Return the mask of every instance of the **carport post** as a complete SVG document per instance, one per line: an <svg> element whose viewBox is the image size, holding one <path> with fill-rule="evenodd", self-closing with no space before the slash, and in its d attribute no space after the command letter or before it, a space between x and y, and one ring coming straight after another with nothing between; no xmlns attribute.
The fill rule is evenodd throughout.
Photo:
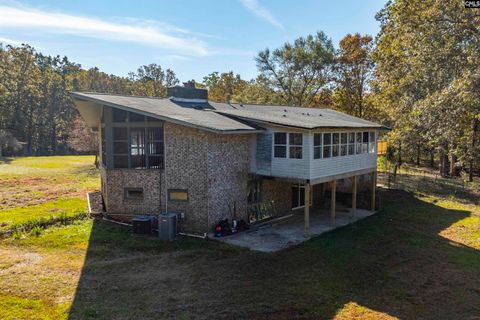
<svg viewBox="0 0 480 320"><path fill-rule="evenodd" d="M357 200L357 176L353 176L352 179L352 215L354 218L356 214Z"/></svg>
<svg viewBox="0 0 480 320"><path fill-rule="evenodd" d="M331 224L334 225L335 225L336 206L336 180L333 180L331 186Z"/></svg>
<svg viewBox="0 0 480 320"><path fill-rule="evenodd" d="M371 200L371 210L374 211L375 211L375 207L376 199L375 200L376 194L376 188L377 172L375 171L374 170L371 174L372 191Z"/></svg>
<svg viewBox="0 0 480 320"><path fill-rule="evenodd" d="M311 184L307 183L305 185L305 195L304 220L305 228L304 232L304 236L307 237L309 236L309 227L310 221L309 217L310 191L310 185Z"/></svg>

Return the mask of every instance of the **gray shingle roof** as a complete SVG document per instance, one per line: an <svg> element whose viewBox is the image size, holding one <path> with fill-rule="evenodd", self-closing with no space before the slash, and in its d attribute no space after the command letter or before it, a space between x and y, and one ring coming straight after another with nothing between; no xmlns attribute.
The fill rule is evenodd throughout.
<svg viewBox="0 0 480 320"><path fill-rule="evenodd" d="M126 96L94 93L81 93L75 92L71 95L76 99L85 100L133 111L139 111L147 115L184 125L197 127L209 130L223 132L255 132L259 130L255 123L267 123L305 129L328 128L365 128L386 129L385 126L329 109L307 108L265 105L232 104L209 102L199 102L177 101L170 99Z"/></svg>
<svg viewBox="0 0 480 320"><path fill-rule="evenodd" d="M207 130L223 132L256 132L258 128L230 118L213 111L213 108L207 109L202 107L202 103L189 104L185 103L177 103L169 99L164 99L141 97L126 96L95 93L84 93L75 92L71 93L74 99L85 100L114 107L118 107L130 111L139 111L147 115L187 126L199 127Z"/></svg>
<svg viewBox="0 0 480 320"><path fill-rule="evenodd" d="M216 103L210 103L216 108L219 113L246 120L261 122L307 129L324 128L371 128L386 129L386 127L376 123L342 113L331 109L309 108L292 107L284 106L260 105L236 104L231 105Z"/></svg>

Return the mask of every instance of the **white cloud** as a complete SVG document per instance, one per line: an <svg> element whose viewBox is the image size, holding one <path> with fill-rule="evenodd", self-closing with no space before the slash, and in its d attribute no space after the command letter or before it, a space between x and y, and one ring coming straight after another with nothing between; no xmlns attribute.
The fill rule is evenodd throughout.
<svg viewBox="0 0 480 320"><path fill-rule="evenodd" d="M110 41L119 41L137 43L166 49L176 52L180 52L184 54L200 56L209 54L209 50L205 42L196 38L187 30L149 21L143 21L128 19L121 22L117 22L107 21L95 18L85 17L61 13L44 11L24 7L4 6L0 5L0 27L17 28L27 28L52 33L73 35L100 39Z"/></svg>
<svg viewBox="0 0 480 320"><path fill-rule="evenodd" d="M244 7L245 7L254 14L264 20L268 22L274 26L281 29L284 29L283 25L276 19L270 11L261 5L260 4L257 0L240 0Z"/></svg>
<svg viewBox="0 0 480 320"><path fill-rule="evenodd" d="M18 41L3 37L0 37L0 43L8 44L16 46L19 46L23 43L19 41Z"/></svg>

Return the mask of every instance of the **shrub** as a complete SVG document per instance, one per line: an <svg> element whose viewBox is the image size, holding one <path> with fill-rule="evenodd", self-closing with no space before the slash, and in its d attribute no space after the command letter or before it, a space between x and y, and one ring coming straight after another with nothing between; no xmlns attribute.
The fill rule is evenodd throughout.
<svg viewBox="0 0 480 320"><path fill-rule="evenodd" d="M41 226L38 225L34 226L31 230L31 234L37 237L40 236L43 230L43 228Z"/></svg>

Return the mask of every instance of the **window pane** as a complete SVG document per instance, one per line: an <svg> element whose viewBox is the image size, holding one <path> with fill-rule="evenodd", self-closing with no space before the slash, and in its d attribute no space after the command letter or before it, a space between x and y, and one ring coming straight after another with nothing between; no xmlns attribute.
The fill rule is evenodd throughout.
<svg viewBox="0 0 480 320"><path fill-rule="evenodd" d="M116 140L127 140L127 128L123 127L114 127L113 130L113 139Z"/></svg>
<svg viewBox="0 0 480 320"><path fill-rule="evenodd" d="M148 147L149 145L148 152L151 155L159 154L157 155L163 155L163 142L149 142Z"/></svg>
<svg viewBox="0 0 480 320"><path fill-rule="evenodd" d="M338 144L339 142L339 133L333 133L333 144Z"/></svg>
<svg viewBox="0 0 480 320"><path fill-rule="evenodd" d="M332 152L332 157L335 157L339 155L339 146L337 145L333 145Z"/></svg>
<svg viewBox="0 0 480 320"><path fill-rule="evenodd" d="M155 140L163 140L163 128L159 127L161 128L147 128L147 134L148 140L152 141Z"/></svg>
<svg viewBox="0 0 480 320"><path fill-rule="evenodd" d="M369 135L369 133L367 132L363 132L363 141L364 143L368 143Z"/></svg>
<svg viewBox="0 0 480 320"><path fill-rule="evenodd" d="M355 145L353 144L349 144L348 147L348 155L354 155L355 153Z"/></svg>
<svg viewBox="0 0 480 320"><path fill-rule="evenodd" d="M144 115L136 114L138 113L129 112L129 122L145 122L145 117Z"/></svg>
<svg viewBox="0 0 480 320"><path fill-rule="evenodd" d="M114 148L113 153L116 154L128 154L128 144L125 140L125 142L114 142Z"/></svg>
<svg viewBox="0 0 480 320"><path fill-rule="evenodd" d="M286 141L287 141L286 137L287 137L286 133L275 133L274 136L274 144L279 144L286 145Z"/></svg>
<svg viewBox="0 0 480 320"><path fill-rule="evenodd" d="M369 132L370 137L369 138L369 142L374 142L375 140L375 132Z"/></svg>
<svg viewBox="0 0 480 320"><path fill-rule="evenodd" d="M302 147L292 146L290 146L289 153L290 151L289 157L295 159L302 159Z"/></svg>
<svg viewBox="0 0 480 320"><path fill-rule="evenodd" d="M362 141L362 134L361 132L357 132L356 135L356 141L357 143L361 143Z"/></svg>
<svg viewBox="0 0 480 320"><path fill-rule="evenodd" d="M163 168L163 156L150 156L148 157L149 161L149 168L155 169L162 168Z"/></svg>
<svg viewBox="0 0 480 320"><path fill-rule="evenodd" d="M128 168L128 156L114 156L113 159L114 164L114 168Z"/></svg>
<svg viewBox="0 0 480 320"><path fill-rule="evenodd" d="M115 122L126 122L127 120L127 112L123 110L115 108L112 108L112 121Z"/></svg>
<svg viewBox="0 0 480 320"><path fill-rule="evenodd" d="M299 133L290 133L289 136L289 144L292 145L302 145L303 143L303 134Z"/></svg>
<svg viewBox="0 0 480 320"><path fill-rule="evenodd" d="M188 191L186 190L175 190L169 189L168 192L168 196L169 200L174 201L188 201Z"/></svg>
<svg viewBox="0 0 480 320"><path fill-rule="evenodd" d="M133 169L137 169L146 168L146 158L144 154L134 155L133 156L133 152L132 151L131 162L131 168Z"/></svg>
<svg viewBox="0 0 480 320"><path fill-rule="evenodd" d="M351 132L353 133L349 133L349 143L354 143L355 141L355 133Z"/></svg>
<svg viewBox="0 0 480 320"><path fill-rule="evenodd" d="M324 146L323 149L323 158L329 158L331 155L331 146Z"/></svg>
<svg viewBox="0 0 480 320"><path fill-rule="evenodd" d="M139 188L132 189L128 188L125 188L124 191L124 195L125 199L139 200L143 199L143 189Z"/></svg>
<svg viewBox="0 0 480 320"><path fill-rule="evenodd" d="M341 156L346 156L347 154L347 145L341 145Z"/></svg>
<svg viewBox="0 0 480 320"><path fill-rule="evenodd" d="M330 145L331 143L331 133L324 133L323 136L323 141L324 145Z"/></svg>
<svg viewBox="0 0 480 320"><path fill-rule="evenodd" d="M361 154L362 152L362 143L357 143L356 146L356 154Z"/></svg>
<svg viewBox="0 0 480 320"><path fill-rule="evenodd" d="M274 149L274 157L279 158L286 158L286 146L275 146Z"/></svg>
<svg viewBox="0 0 480 320"><path fill-rule="evenodd" d="M314 147L314 159L319 159L321 158L321 154L322 148L320 147Z"/></svg>
<svg viewBox="0 0 480 320"><path fill-rule="evenodd" d="M347 133L341 133L341 142L342 144L346 144L347 142Z"/></svg>
<svg viewBox="0 0 480 320"><path fill-rule="evenodd" d="M321 146L322 142L322 134L320 133L315 133L314 136L314 146Z"/></svg>

